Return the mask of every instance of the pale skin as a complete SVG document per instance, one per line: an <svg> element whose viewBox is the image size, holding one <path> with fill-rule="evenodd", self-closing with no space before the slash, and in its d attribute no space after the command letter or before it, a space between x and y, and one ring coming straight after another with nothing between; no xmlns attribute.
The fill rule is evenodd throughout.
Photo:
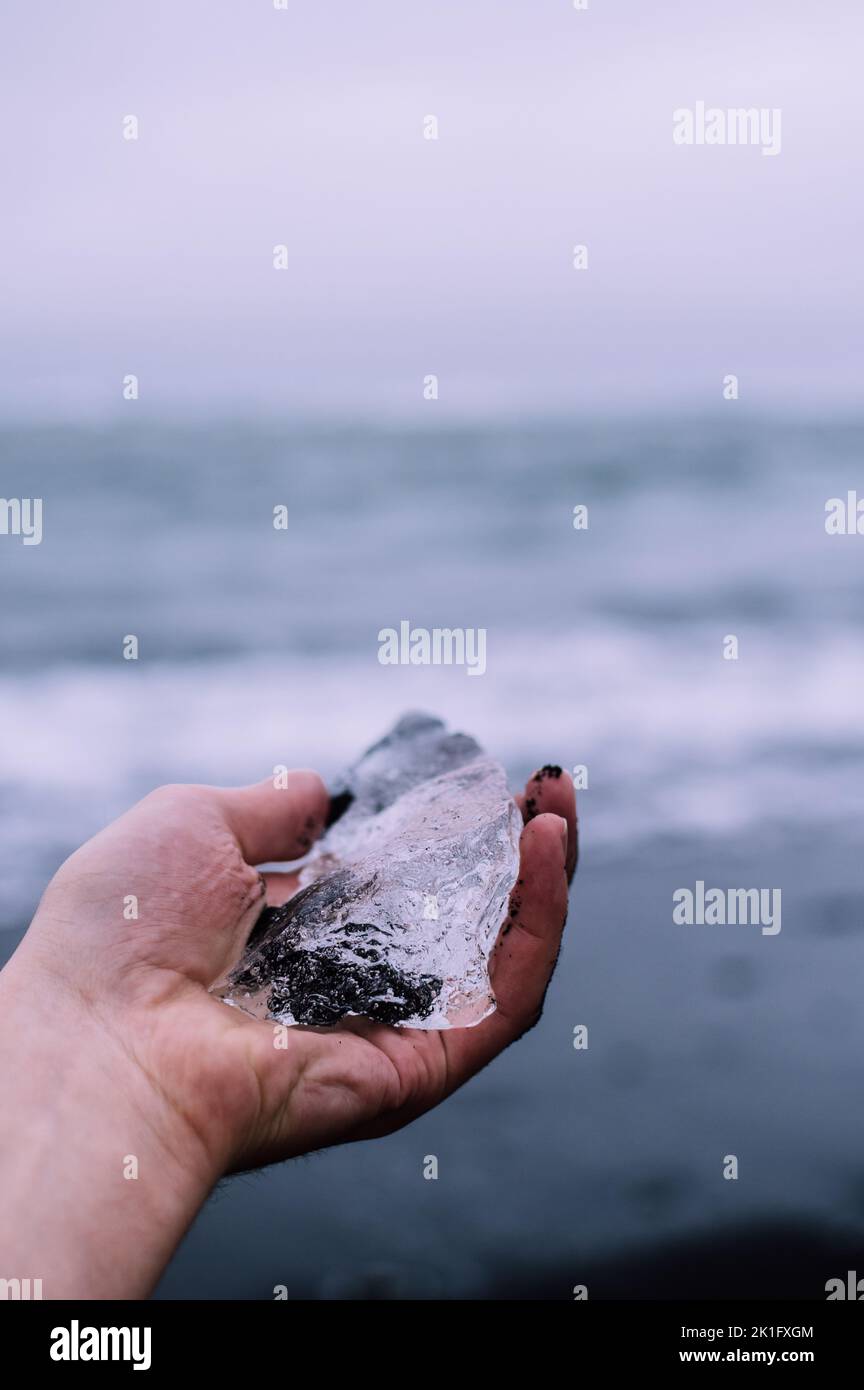
<svg viewBox="0 0 864 1390"><path fill-rule="evenodd" d="M278 789L271 781L240 789L172 785L154 792L74 853L51 880L23 942L0 976L0 1278L42 1279L44 1298L142 1298L149 1294L193 1218L221 1176L336 1144L391 1133L442 1101L537 1021L558 953L576 855L575 800L568 775L537 775L525 789L519 879L493 955L491 971L498 1009L476 1028L430 1031L390 1028L354 1018L330 1029L290 1028L276 1048L274 1024L252 1019L208 994L208 988L236 959L264 904L284 902L297 887L291 874L260 874L255 865L296 860L323 830L330 806L326 790L316 772L297 771ZM123 917L130 894L138 899L138 920Z"/></svg>

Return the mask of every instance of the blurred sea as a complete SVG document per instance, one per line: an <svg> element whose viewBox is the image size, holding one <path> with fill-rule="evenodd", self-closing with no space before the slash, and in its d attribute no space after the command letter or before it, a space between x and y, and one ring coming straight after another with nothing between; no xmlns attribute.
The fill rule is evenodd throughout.
<svg viewBox="0 0 864 1390"><path fill-rule="evenodd" d="M0 942L11 951L51 873L74 847L160 781L255 781L280 764L316 766L329 778L408 707L429 709L477 736L519 782L544 761L588 766L589 787L580 795L583 857L573 896L568 937L541 1026L458 1096L401 1134L232 1180L216 1194L162 1281L163 1297L269 1297L280 1283L295 1297L569 1296L573 1284L588 1282L591 1296L820 1296L858 1250L864 1274L864 1055L861 788L864 769L864 540L825 534L824 502L863 484L864 424L785 424L726 417L704 421L633 420L416 430L259 425L14 429L0 431L0 494L44 498L43 544L0 536ZM767 938L755 927L681 927L671 923L672 891L703 879L709 886L782 888L782 933ZM376 634L405 618L415 626L487 628L487 670L381 667ZM139 636L140 660L122 660L124 635ZM739 1157L739 1181L722 1180L724 1155ZM435 1153L440 1179L423 1181L423 1156ZM725 635L739 637L739 661L722 659ZM572 1049L574 1025L589 1026L588 1050ZM573 530L575 505L589 506L589 529ZM288 506L288 530L273 530L275 505Z"/></svg>

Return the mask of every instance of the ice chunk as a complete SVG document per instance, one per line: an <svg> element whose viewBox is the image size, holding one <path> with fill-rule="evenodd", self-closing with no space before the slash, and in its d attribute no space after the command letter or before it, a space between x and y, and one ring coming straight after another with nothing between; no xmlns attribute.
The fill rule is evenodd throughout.
<svg viewBox="0 0 864 1390"><path fill-rule="evenodd" d="M386 737L369 749L348 773L333 802L348 807L323 837L301 869L301 890L283 907L264 910L236 969L216 990L224 1000L256 1016L288 1024L326 1025L348 1015L363 1015L382 1023L431 1029L476 1025L495 1008L487 964L517 875L521 815L507 788L503 769L468 736L448 732L440 720L412 713L403 717Z"/></svg>

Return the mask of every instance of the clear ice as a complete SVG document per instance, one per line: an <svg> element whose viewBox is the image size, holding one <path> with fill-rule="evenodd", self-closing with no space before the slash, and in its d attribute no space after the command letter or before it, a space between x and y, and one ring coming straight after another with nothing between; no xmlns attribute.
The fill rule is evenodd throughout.
<svg viewBox="0 0 864 1390"><path fill-rule="evenodd" d="M256 1016L288 1024L327 1025L349 1015L362 1015L382 1023L426 1029L474 1026L496 1008L489 977L489 959L518 871L521 815L507 787L503 768L466 735L448 732L440 719L409 713L362 756L346 775L336 798L348 808L319 841L300 871L300 891L282 907L264 909L237 967L215 990L225 1001Z"/></svg>

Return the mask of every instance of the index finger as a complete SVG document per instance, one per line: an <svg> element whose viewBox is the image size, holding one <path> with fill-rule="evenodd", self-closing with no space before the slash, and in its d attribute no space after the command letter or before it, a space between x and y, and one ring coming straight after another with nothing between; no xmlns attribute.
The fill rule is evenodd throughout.
<svg viewBox="0 0 864 1390"><path fill-rule="evenodd" d="M544 813L527 822L520 839L520 872L510 900L510 913L502 927L491 960L491 979L497 1003L496 1011L474 1028L446 1030L440 1034L448 1059L448 1094L536 1023L541 1014L544 998L559 952L568 905L566 821L557 814Z"/></svg>

